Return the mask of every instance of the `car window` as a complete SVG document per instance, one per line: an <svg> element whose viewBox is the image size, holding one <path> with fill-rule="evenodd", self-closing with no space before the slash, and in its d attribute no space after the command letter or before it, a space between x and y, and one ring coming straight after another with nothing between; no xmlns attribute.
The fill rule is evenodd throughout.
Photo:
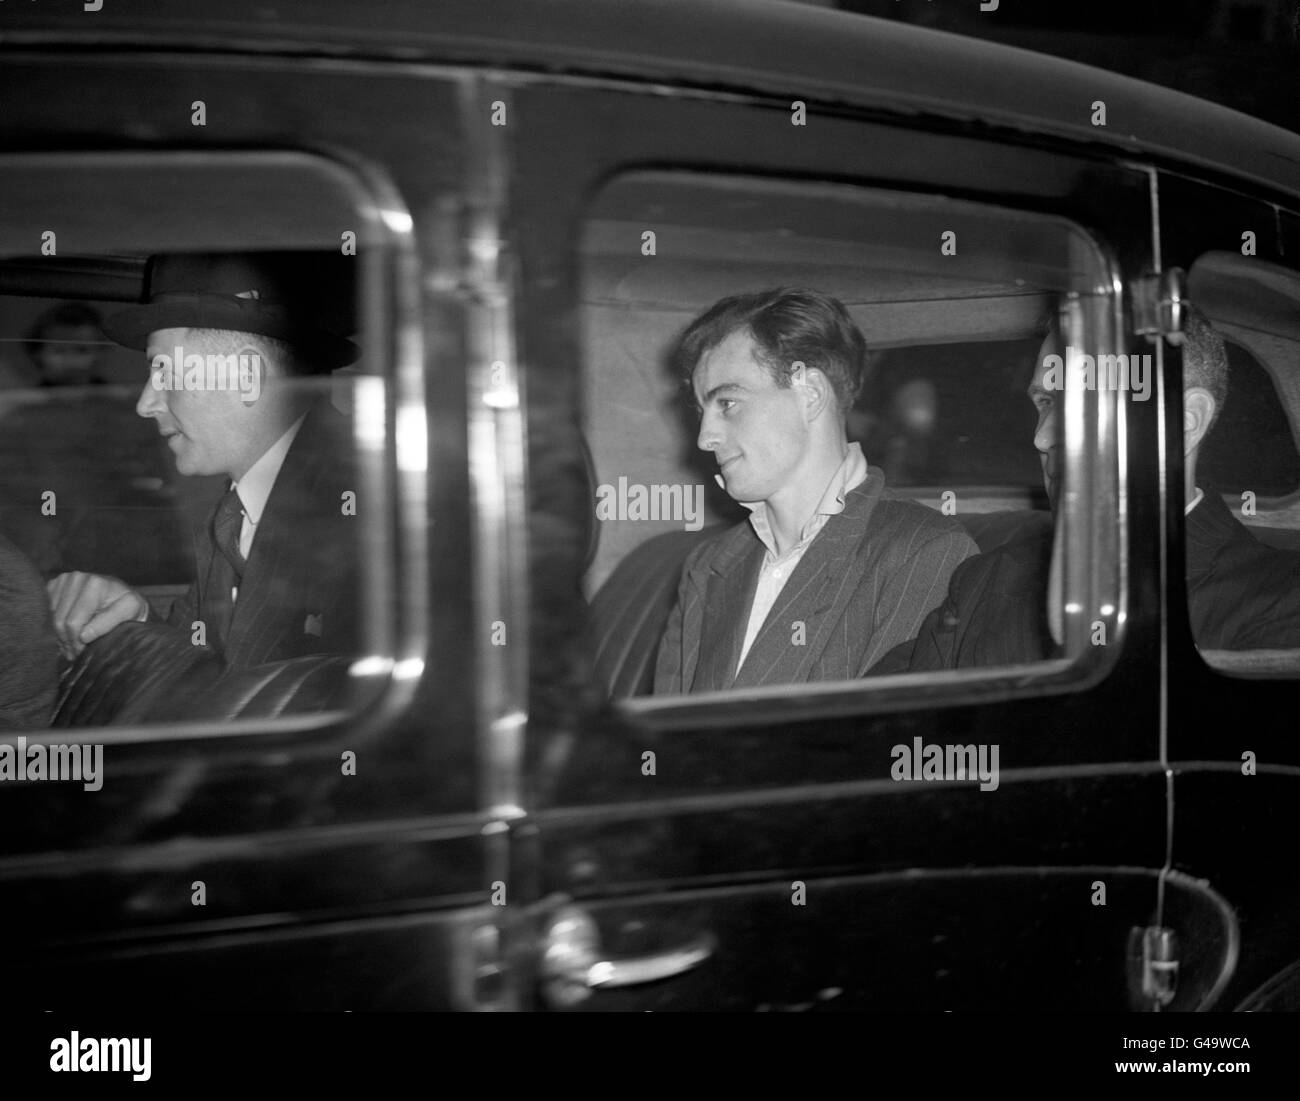
<svg viewBox="0 0 1300 1101"><path fill-rule="evenodd" d="M0 221L0 545L7 588L5 726L131 727L193 723L215 735L214 722L303 724L358 708L375 699L395 664L398 623L371 610L391 606L392 507L390 366L359 305L380 284L384 239L340 172L307 157L87 158L73 172L53 158L15 160Z"/></svg>
<svg viewBox="0 0 1300 1101"><path fill-rule="evenodd" d="M1194 643L1211 664L1233 674L1294 676L1300 668L1300 462L1296 442L1300 419L1300 330L1296 324L1300 276L1273 261L1218 250L1202 253L1190 267L1189 282L1190 312L1182 345L1184 425L1186 577L1189 615Z"/></svg>
<svg viewBox="0 0 1300 1101"><path fill-rule="evenodd" d="M1247 491L1273 498L1289 496L1300 489L1300 458L1283 398L1267 369L1249 350L1232 339L1224 342L1231 385L1227 390L1223 407L1216 418L1213 431L1207 435L1197 467L1203 470L1205 483L1213 485L1222 493L1238 496Z"/></svg>
<svg viewBox="0 0 1300 1101"><path fill-rule="evenodd" d="M610 184L593 205L583 235L586 436L592 454L597 543L587 578L600 688L614 698L652 701L719 691L870 686L875 677L1082 657L1098 631L1112 639L1117 603L1114 426L1119 388L1088 384L1080 357L1117 351L1106 308L1104 263L1085 235L1064 221L932 196L677 173L643 173ZM841 480L813 534L793 532L787 548L754 524L745 493L762 494L762 517L802 458L801 426L763 424L769 409L790 411L797 375L785 386L771 365L783 325L843 334L845 349L865 345L858 393L843 401L839 352L823 362L845 426L839 467L819 455L817 488L802 486L804 517L817 516L824 487ZM762 363L739 401L709 395L700 363L733 364ZM721 327L683 369L683 332L711 333L706 312L726 298ZM1081 488L1056 522L1044 483L1045 460L1060 488L1072 477ZM997 610L977 598L993 579L1006 598ZM1051 444L1035 445L1042 420L1051 423ZM762 407L748 429L728 427ZM1058 358L1043 387L1043 356ZM1149 387L1154 379L1135 370L1132 383ZM756 320L734 321L755 309L768 310Z"/></svg>

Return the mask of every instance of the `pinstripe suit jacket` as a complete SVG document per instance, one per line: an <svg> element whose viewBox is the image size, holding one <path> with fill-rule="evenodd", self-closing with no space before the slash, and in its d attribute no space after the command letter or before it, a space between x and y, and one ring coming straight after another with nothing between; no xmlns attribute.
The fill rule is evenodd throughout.
<svg viewBox="0 0 1300 1101"><path fill-rule="evenodd" d="M914 636L928 612L943 600L953 569L978 549L959 523L924 506L885 492L883 472L872 466L866 481L846 495L844 511L830 518L803 555L763 623L740 670L736 670L765 549L747 520L696 547L684 565L676 602L661 641L656 663L655 694L670 694L860 677L893 646Z"/></svg>
<svg viewBox="0 0 1300 1101"><path fill-rule="evenodd" d="M359 617L357 518L342 514L342 493L357 490L352 459L353 449L346 419L323 400L312 407L287 453L264 510L245 568L227 638L214 637L213 624L208 622L208 641L234 669L319 653L354 653L357 649ZM213 567L215 550L206 521L194 531L197 580L171 610L167 621L189 632L193 621L216 617L218 604L208 587L221 573Z"/></svg>
<svg viewBox="0 0 1300 1101"><path fill-rule="evenodd" d="M910 672L1025 663L1052 657L1057 648L1048 625L1046 606L1054 532L1051 513L1035 514L1018 537L964 562L954 574L946 599L927 616L915 638L895 648L868 672L871 676Z"/></svg>

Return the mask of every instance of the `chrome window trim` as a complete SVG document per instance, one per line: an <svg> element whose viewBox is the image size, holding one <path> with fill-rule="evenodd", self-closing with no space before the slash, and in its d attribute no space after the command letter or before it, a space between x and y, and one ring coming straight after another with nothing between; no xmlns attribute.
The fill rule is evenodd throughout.
<svg viewBox="0 0 1300 1101"><path fill-rule="evenodd" d="M493 103L502 101L508 122L513 107L509 91L487 79L471 79L460 84L460 106L466 143L463 235L464 269L461 281L467 338L467 426L473 522L476 679L474 688L479 746L478 776L479 806L490 821L511 821L524 816L524 748L528 716L529 624L527 444L522 377L517 358L513 304L514 268L504 225L509 207L507 126L492 124ZM504 630L503 645L493 636Z"/></svg>
<svg viewBox="0 0 1300 1101"><path fill-rule="evenodd" d="M293 149L176 151L167 149L131 152L73 151L0 154L0 178L19 170L72 174L94 171L156 171L161 164L187 175L218 169L224 173L260 173L290 208L296 198L278 178L289 170L305 170L333 183L344 195L355 225L361 273L358 281L361 359L392 368L385 377L393 380L395 410L385 409L385 451L371 462L359 461L365 494L381 514L367 530L392 538L394 522L403 548L419 557L408 557L404 606L410 612L399 634L378 634L396 653L380 657L377 670L387 681L377 702L356 714L335 710L289 716L143 725L58 727L0 731L0 737L24 736L30 744L93 740L107 746L152 745L209 740L235 744L241 735L257 735L259 746L268 747L267 738L327 729L345 729L351 743L360 743L379 733L410 705L427 646L428 563L423 552L426 490L424 471L397 471L393 489L400 503L394 509L385 490L382 467L397 446L393 426L400 409L424 418L424 383L419 308L414 273L418 270L413 221L396 187L379 167L334 153L330 157ZM383 573L371 588L380 598L366 602L367 623L376 628L395 588L391 553L377 557ZM336 746L319 739L300 743L333 752ZM341 716L353 720L341 728Z"/></svg>
<svg viewBox="0 0 1300 1101"><path fill-rule="evenodd" d="M1126 404L1114 391L1068 389L1074 397L1075 419L1091 418L1095 430L1066 448L1066 478L1076 486L1085 482L1094 489L1082 500L1072 494L1064 506L1065 525L1090 533L1087 559L1069 575L1063 603L1078 605L1075 633L1099 618L1107 624L1107 645L1084 648L1075 658L1056 658L1013 666L995 666L791 685L776 685L666 697L640 696L608 701L625 721L648 732L744 726L764 726L1013 700L1087 690L1111 673L1125 644L1130 593L1127 557L1129 551ZM1098 279L1086 296L1102 306L1094 308L1090 344L1100 353L1116 353L1125 347L1123 301L1125 285L1116 253L1079 222L1056 213L1037 212L1027 216L1066 223L1090 248ZM896 192L912 199L947 199L941 194L883 184L854 184L657 167L654 173L679 172L684 175L851 193ZM1098 455L1114 473L1097 492L1086 462ZM590 210L608 188L640 170L611 173L587 205ZM1104 555L1116 564L1104 580L1084 569ZM959 202L1012 214L1024 212L994 202L964 198ZM1146 166L1126 162L1117 168L1149 174Z"/></svg>

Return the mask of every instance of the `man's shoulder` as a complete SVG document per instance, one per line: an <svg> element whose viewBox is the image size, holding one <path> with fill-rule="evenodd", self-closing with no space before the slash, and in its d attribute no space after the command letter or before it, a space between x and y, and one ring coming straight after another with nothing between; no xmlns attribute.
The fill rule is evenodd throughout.
<svg viewBox="0 0 1300 1101"><path fill-rule="evenodd" d="M974 594L1001 594L1018 600L1031 596L1035 598L1045 591L1050 564L1052 543L1052 527L1049 523L967 559L958 566L950 583L950 590L959 602Z"/></svg>
<svg viewBox="0 0 1300 1101"><path fill-rule="evenodd" d="M291 452L330 452L338 461L351 457L353 418L339 410L326 398L317 398L307 410L300 429L291 447Z"/></svg>
<svg viewBox="0 0 1300 1101"><path fill-rule="evenodd" d="M280 476L294 485L295 490L302 491L309 484L330 484L341 479L351 483L356 464L352 418L338 411L328 400L320 399L309 408L298 432L288 450Z"/></svg>
<svg viewBox="0 0 1300 1101"><path fill-rule="evenodd" d="M896 491L885 489L877 497L858 534L859 553L869 552L889 558L914 555L925 547L932 551L940 548L946 556L957 551L957 561L977 554L979 549L966 529L959 521Z"/></svg>
<svg viewBox="0 0 1300 1101"><path fill-rule="evenodd" d="M959 522L921 503L909 495L888 487L884 473L879 467L869 466L866 478L845 495L841 523L862 524L864 539L870 534L879 539L883 531L908 534L914 543L949 537L961 541L970 539Z"/></svg>
<svg viewBox="0 0 1300 1101"><path fill-rule="evenodd" d="M1284 598L1300 594L1290 582L1300 578L1300 553L1271 546L1262 541L1231 513L1219 498L1208 497L1189 514L1186 523L1189 583L1194 588L1202 584L1223 583L1254 587L1259 585L1277 588L1276 596Z"/></svg>
<svg viewBox="0 0 1300 1101"><path fill-rule="evenodd" d="M872 526L879 530L880 526L886 524L930 538L952 535L968 539L970 535L959 521L894 490L884 489L871 514Z"/></svg>

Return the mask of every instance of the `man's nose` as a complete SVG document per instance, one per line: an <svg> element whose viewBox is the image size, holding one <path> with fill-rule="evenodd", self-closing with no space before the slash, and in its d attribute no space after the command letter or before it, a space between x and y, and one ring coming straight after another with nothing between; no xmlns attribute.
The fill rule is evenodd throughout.
<svg viewBox="0 0 1300 1101"><path fill-rule="evenodd" d="M1044 413L1040 418L1034 437L1034 445L1041 453L1046 454L1058 446L1060 442L1058 434L1058 418L1055 406Z"/></svg>
<svg viewBox="0 0 1300 1101"><path fill-rule="evenodd" d="M716 451L721 441L721 434L717 418L706 412L702 417L699 431L697 437L697 445L701 450L710 451Z"/></svg>
<svg viewBox="0 0 1300 1101"><path fill-rule="evenodd" d="M156 388L153 383L154 376L151 372L149 379L145 382L136 405L135 412L142 417L155 417L166 408L162 392Z"/></svg>

